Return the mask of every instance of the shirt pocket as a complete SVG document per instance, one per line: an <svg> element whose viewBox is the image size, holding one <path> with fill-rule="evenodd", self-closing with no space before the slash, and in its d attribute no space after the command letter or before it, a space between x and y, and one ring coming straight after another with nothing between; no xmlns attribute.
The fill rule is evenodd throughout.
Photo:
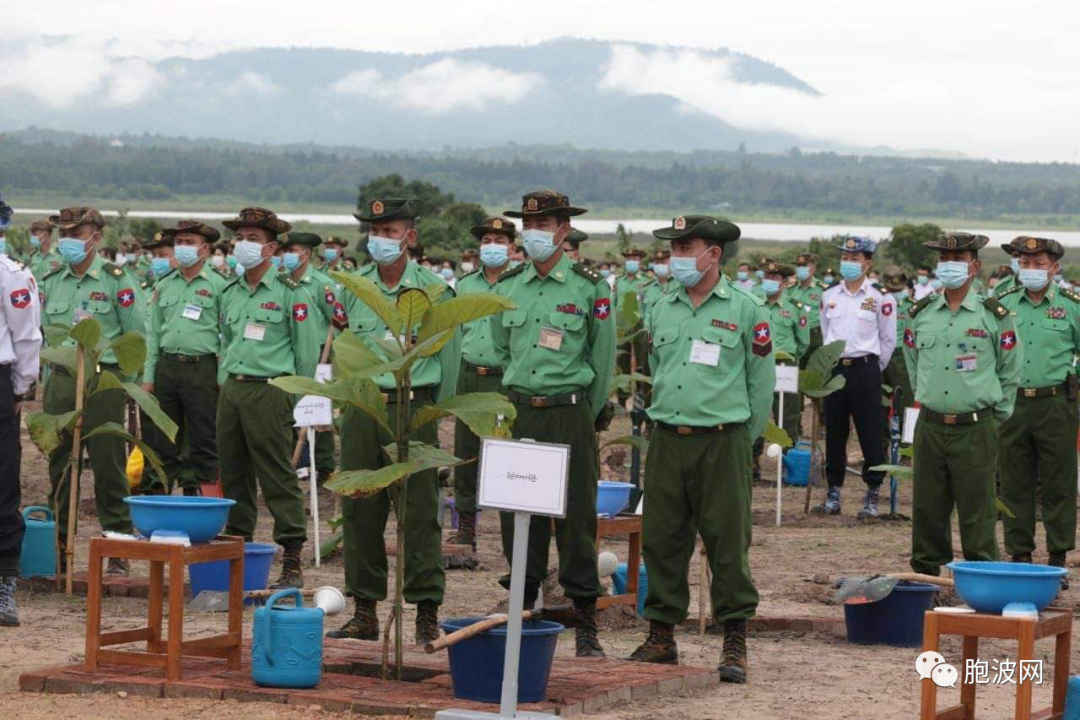
<svg viewBox="0 0 1080 720"><path fill-rule="evenodd" d="M205 309L208 308L213 308L215 304L215 298L211 296L197 295L193 297L192 303L196 304Z"/></svg>
<svg viewBox="0 0 1080 720"><path fill-rule="evenodd" d="M509 345L512 354L517 355L524 352L528 345L529 329L526 325L528 313L524 310L515 310L511 311L504 311L499 319L500 324L510 333Z"/></svg>
<svg viewBox="0 0 1080 720"><path fill-rule="evenodd" d="M254 315L255 321L261 324L267 324L275 326L283 322L285 315L284 310L276 310L264 308L258 308Z"/></svg>
<svg viewBox="0 0 1080 720"><path fill-rule="evenodd" d="M657 331L652 334L652 342L653 352L659 356L662 362L674 359L670 355L678 348L676 342L680 336L680 331L676 328L665 328Z"/></svg>
<svg viewBox="0 0 1080 720"><path fill-rule="evenodd" d="M861 309L856 312L856 329L860 335L869 336L876 334L877 328L877 310L865 310Z"/></svg>
<svg viewBox="0 0 1080 720"><path fill-rule="evenodd" d="M712 327L702 329L701 340L709 344L722 346L717 367L741 365L743 361L743 354L741 350L741 336L738 332Z"/></svg>
<svg viewBox="0 0 1080 720"><path fill-rule="evenodd" d="M112 308L112 303L106 300L91 300L87 302L86 309L95 315L105 315L111 312Z"/></svg>
<svg viewBox="0 0 1080 720"><path fill-rule="evenodd" d="M915 343L918 354L918 365L929 369L935 368L938 359L935 355L936 337L932 335L925 335L917 338Z"/></svg>
<svg viewBox="0 0 1080 720"><path fill-rule="evenodd" d="M565 313L556 311L549 314L549 326L561 331L563 335L560 352L567 353L576 356L586 343L587 330L585 317L581 315Z"/></svg>
<svg viewBox="0 0 1080 720"><path fill-rule="evenodd" d="M70 317L66 318L64 317L70 313L70 303L66 300L59 300L46 302L45 312L49 319L49 324L70 324Z"/></svg>
<svg viewBox="0 0 1080 720"><path fill-rule="evenodd" d="M831 307L826 306L825 313L826 318L832 321L840 319L843 315L843 310L837 303Z"/></svg>
<svg viewBox="0 0 1080 720"><path fill-rule="evenodd" d="M1045 317L1040 320L1040 325L1042 328L1056 332L1064 332L1069 330L1069 324L1067 320Z"/></svg>

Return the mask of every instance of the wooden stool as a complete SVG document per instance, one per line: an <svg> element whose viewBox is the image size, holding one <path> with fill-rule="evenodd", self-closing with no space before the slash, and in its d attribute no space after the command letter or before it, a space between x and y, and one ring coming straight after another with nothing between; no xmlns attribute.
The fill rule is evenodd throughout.
<svg viewBox="0 0 1080 720"><path fill-rule="evenodd" d="M1073 620L1071 611L1059 609L1047 609L1036 619L1011 618L986 614L950 614L927 611L924 616L924 632L923 651L938 651L940 635L963 635L962 659L958 671L961 703L940 712L936 710L937 687L930 678L922 679L921 720L944 718L954 720L975 718L977 684L965 682L967 659L978 660L979 637L1014 639L1018 641L1018 656L1016 660L1017 689L1014 717L1025 720L1032 718L1061 718L1064 712L1066 691L1069 675L1072 624ZM1035 640L1055 635L1053 706L1032 714L1032 683L1030 679L1021 682L1021 660L1033 660Z"/></svg>
<svg viewBox="0 0 1080 720"><path fill-rule="evenodd" d="M628 605L636 609L640 569L642 522L642 515L622 515L609 518L597 517L597 543L602 536L629 535L629 554L627 562L627 574L626 593L618 595L605 595L597 598L597 609L604 609L613 605Z"/></svg>
<svg viewBox="0 0 1080 720"><path fill-rule="evenodd" d="M189 547L145 541L91 538L87 592L86 671L95 671L99 662L128 665L164 667L166 678L172 680L181 679L181 656L223 657L227 659L229 670L239 670L241 666L242 638L244 542L242 538L221 536L212 541L193 544ZM183 642L184 578L186 564L219 561L230 561L228 633ZM101 634L102 562L104 558L118 558L150 561L148 627ZM169 563L169 617L167 641L162 642L164 566ZM146 652L100 649L106 646L129 643L146 640Z"/></svg>

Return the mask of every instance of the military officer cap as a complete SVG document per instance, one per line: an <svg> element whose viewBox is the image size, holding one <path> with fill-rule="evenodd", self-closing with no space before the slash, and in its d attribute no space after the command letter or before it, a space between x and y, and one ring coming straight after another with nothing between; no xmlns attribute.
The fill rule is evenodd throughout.
<svg viewBox="0 0 1080 720"><path fill-rule="evenodd" d="M654 230L653 234L657 239L670 241L694 238L700 238L710 243L723 244L738 240L741 234L740 228L732 223L705 215L687 215L673 218L671 226Z"/></svg>
<svg viewBox="0 0 1080 720"><path fill-rule="evenodd" d="M817 258L816 254L812 253L801 253L797 256L796 263L799 265L814 264L817 262Z"/></svg>
<svg viewBox="0 0 1080 720"><path fill-rule="evenodd" d="M0 197L0 229L6 229L10 224L11 217L13 213L13 209L5 202Z"/></svg>
<svg viewBox="0 0 1080 720"><path fill-rule="evenodd" d="M644 258L646 254L644 250L636 247L632 247L620 254L626 258Z"/></svg>
<svg viewBox="0 0 1080 720"><path fill-rule="evenodd" d="M569 241L576 245L587 240L589 236L581 230L572 227L571 231L564 240Z"/></svg>
<svg viewBox="0 0 1080 720"><path fill-rule="evenodd" d="M83 224L93 224L102 229L107 224L100 212L93 208L84 206L63 208L58 215L53 215L48 218L50 224L62 230L72 230Z"/></svg>
<svg viewBox="0 0 1080 720"><path fill-rule="evenodd" d="M671 255L671 251L666 249L660 249L655 252L651 261L655 263L663 264L668 262Z"/></svg>
<svg viewBox="0 0 1080 720"><path fill-rule="evenodd" d="M366 202L360 212L352 214L357 220L368 223L399 220L413 220L421 214L423 204L420 200L412 198L377 198Z"/></svg>
<svg viewBox="0 0 1080 720"><path fill-rule="evenodd" d="M204 223L194 220L179 220L175 228L166 228L161 231L161 235L172 238L181 233L188 233L200 235L209 243L214 243L220 238L220 234L217 229Z"/></svg>
<svg viewBox="0 0 1080 720"><path fill-rule="evenodd" d="M586 209L571 206L567 196L549 189L530 192L524 195L522 201L522 211L509 210L504 212L506 216L514 218L539 217L565 217L576 216L586 213Z"/></svg>
<svg viewBox="0 0 1080 720"><path fill-rule="evenodd" d="M323 246L336 246L344 249L348 247L349 241L343 238L335 236L327 236L323 242Z"/></svg>
<svg viewBox="0 0 1080 720"><path fill-rule="evenodd" d="M47 232L51 234L54 226L46 220L39 220L32 222L29 229L31 233L36 234L42 232Z"/></svg>
<svg viewBox="0 0 1080 720"><path fill-rule="evenodd" d="M1032 237L1028 236L1021 236L1014 239L1009 245L1013 246L1013 255L1034 254L1045 252L1051 256L1055 260L1060 259L1065 253L1063 246L1057 241L1052 239Z"/></svg>
<svg viewBox="0 0 1080 720"><path fill-rule="evenodd" d="M507 237L512 243L516 235L516 226L514 222L506 218L494 216L485 218L481 223L470 228L470 233L478 240L482 239L483 235L490 233L498 233Z"/></svg>
<svg viewBox="0 0 1080 720"><path fill-rule="evenodd" d="M770 260L762 264L762 271L767 275L772 274L779 275L782 277L789 277L795 275L795 270L790 266L779 263L774 260Z"/></svg>
<svg viewBox="0 0 1080 720"><path fill-rule="evenodd" d="M870 238L863 236L849 236L840 243L840 249L844 252L857 252L866 253L872 255L876 252L877 246L877 242Z"/></svg>
<svg viewBox="0 0 1080 720"><path fill-rule="evenodd" d="M824 271L824 275L831 275L835 276L836 273L835 268L831 267L826 267Z"/></svg>
<svg viewBox="0 0 1080 720"><path fill-rule="evenodd" d="M883 285L891 292L897 292L902 290L906 287L907 277L903 270L897 266L888 266L884 271L882 275Z"/></svg>
<svg viewBox="0 0 1080 720"><path fill-rule="evenodd" d="M242 209L236 219L223 221L223 225L227 228L235 231L242 227L252 227L266 230L275 236L289 232L292 228L291 224L278 218L275 213L265 208L257 207L249 207Z"/></svg>
<svg viewBox="0 0 1080 720"><path fill-rule="evenodd" d="M168 235L163 231L158 231L151 239L143 241L137 245L144 250L151 250L166 246L170 247L174 246L174 236Z"/></svg>
<svg viewBox="0 0 1080 720"><path fill-rule="evenodd" d="M322 239L318 234L309 232L290 232L285 238L283 242L283 247L287 248L291 246L307 246L311 248L315 248L323 243Z"/></svg>
<svg viewBox="0 0 1080 720"><path fill-rule="evenodd" d="M989 237L963 232L948 232L934 240L923 243L924 247L940 251L962 250L976 252L989 242Z"/></svg>
<svg viewBox="0 0 1080 720"><path fill-rule="evenodd" d="M479 252L474 248L468 248L462 251L462 261L476 260L479 256Z"/></svg>

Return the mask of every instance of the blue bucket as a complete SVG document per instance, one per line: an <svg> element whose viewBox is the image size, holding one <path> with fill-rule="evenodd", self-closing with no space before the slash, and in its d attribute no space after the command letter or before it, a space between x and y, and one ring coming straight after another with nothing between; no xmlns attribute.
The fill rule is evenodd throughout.
<svg viewBox="0 0 1080 720"><path fill-rule="evenodd" d="M844 610L848 641L857 644L882 644L905 647L918 647L922 645L924 613L932 607L937 586L925 583L902 581L896 585L892 593L883 599L876 602L844 605Z"/></svg>
<svg viewBox="0 0 1080 720"><path fill-rule="evenodd" d="M450 647L449 659L454 696L459 699L488 703L499 703L501 698L507 631L506 624L488 630ZM559 635L565 628L562 624L548 621L523 621L518 678L518 704L545 701L551 667ZM460 630L486 618L469 617L442 621L439 626L448 633Z"/></svg>
<svg viewBox="0 0 1080 720"><path fill-rule="evenodd" d="M629 502L630 492L634 489L634 485L630 483L611 481L600 481L598 484L596 510L598 515L616 516L626 508Z"/></svg>
<svg viewBox="0 0 1080 720"><path fill-rule="evenodd" d="M639 575L637 595L637 614L640 618L644 616L644 607L648 589L648 578L645 564L639 565ZM626 591L627 583L628 567L626 563L620 563L612 577L613 590L615 594L624 594Z"/></svg>
<svg viewBox="0 0 1080 720"><path fill-rule="evenodd" d="M273 560L278 551L278 545L262 543L245 543L245 549L243 567L243 591L263 590L267 588L270 571ZM203 591L227 591L229 583L229 560L188 564L191 593L193 598Z"/></svg>
<svg viewBox="0 0 1080 720"><path fill-rule="evenodd" d="M790 486L805 487L809 480L810 469L812 457L811 444L807 441L800 441L794 448L785 453L783 460L783 481Z"/></svg>

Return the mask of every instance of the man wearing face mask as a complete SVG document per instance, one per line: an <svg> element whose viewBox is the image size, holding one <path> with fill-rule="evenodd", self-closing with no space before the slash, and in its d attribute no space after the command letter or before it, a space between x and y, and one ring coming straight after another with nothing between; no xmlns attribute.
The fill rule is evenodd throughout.
<svg viewBox="0 0 1080 720"><path fill-rule="evenodd" d="M916 282L913 297L916 302L933 293L934 289L931 276L932 270L927 266L920 266L917 271Z"/></svg>
<svg viewBox="0 0 1080 720"><path fill-rule="evenodd" d="M145 300L141 288L116 265L104 262L97 251L106 222L98 211L89 207L72 207L50 217L49 222L60 231L59 250L65 262L62 267L45 276L41 283L44 299L43 325L72 325L93 317L100 325L103 339L110 341L130 331L145 336ZM126 533L132 533L129 511L122 499L128 495L125 443L121 438L98 436L84 441L93 471L96 506L99 522L104 530ZM49 456L49 472L62 558L68 540L66 536L70 486L66 470L71 451L72 436L65 432L60 445ZM122 390L105 390L89 396L85 402L83 435L107 421L123 425L126 396ZM75 409L76 381L69 369L53 363L44 390L43 410L56 416ZM115 352L111 350L104 352L95 373L97 377L107 371L121 379L134 380L122 377ZM125 560L109 559L108 574L129 574L129 564ZM75 341L69 338L64 344L74 345Z"/></svg>
<svg viewBox="0 0 1080 720"><path fill-rule="evenodd" d="M644 251L638 248L631 248L622 254L625 259L624 267L625 273L616 279L612 298L614 311L618 313L621 303L625 303L625 295L632 292L637 297L639 317L643 319L635 327L632 332L643 328L643 320L646 314L645 296L649 288L657 283L642 271L641 264L645 256ZM639 333L636 337L620 346L617 352L616 361L621 374L630 374L633 368L646 374L647 354L647 340L644 333ZM625 390L619 390L618 397L620 403L624 406L629 395Z"/></svg>
<svg viewBox="0 0 1080 720"><path fill-rule="evenodd" d="M59 269L63 265L63 260L55 246L52 239L53 228L47 220L38 220L30 224L30 242L32 249L27 264L36 278L43 278L48 274Z"/></svg>
<svg viewBox="0 0 1080 720"><path fill-rule="evenodd" d="M755 270L748 262L742 262L737 266L736 275L736 286L747 292L752 292L758 283Z"/></svg>
<svg viewBox="0 0 1080 720"><path fill-rule="evenodd" d="M879 285L870 283L867 278L877 243L866 237L848 237L841 245L841 274L844 281L823 293L820 317L824 345L841 340L846 346L834 373L845 376L846 386L824 398L824 409L826 437L826 476L828 487L826 501L814 511L832 516L841 512L841 492L847 468L847 445L853 420L863 455L862 477L867 487L859 517L876 517L878 513L878 493L885 473L869 469L887 462L882 444L883 418L881 407L882 372L889 363L897 342L895 300Z"/></svg>
<svg viewBox="0 0 1080 720"><path fill-rule="evenodd" d="M995 481L998 451L997 427L1012 415L1021 376L1024 355L1010 311L995 299L984 299L971 291L972 279L979 270L978 252L989 240L984 236L955 232L923 244L941 254L935 272L945 288L943 293L922 299L910 312L910 323L904 335L904 354L915 397L921 408L914 438L914 482L911 568L935 576L953 557L951 518L954 504L958 515L963 555L965 560L997 560ZM1068 442L1075 443L1075 429Z"/></svg>
<svg viewBox="0 0 1080 720"><path fill-rule="evenodd" d="M152 252L167 247L172 251L169 257L157 256L152 261L154 275L159 277L149 300L146 341L147 356L143 374L143 389L155 395L162 409L179 426L175 443L143 423L145 438L162 460L170 485L179 484L186 496L198 496L200 483L215 482L219 474L216 429L216 409L219 391L217 377L220 348L219 318L222 311L222 291L229 280L207 264L211 244L217 241L220 233L214 228L196 220L179 220L175 228L163 229L156 237ZM182 458L178 444L184 435L187 439L187 454ZM163 487L152 485L151 491L165 492ZM162 259L178 269L161 264ZM193 473L182 473L189 466Z"/></svg>
<svg viewBox="0 0 1080 720"><path fill-rule="evenodd" d="M376 602L386 599L388 571L384 534L392 502L390 490L386 489L368 497L342 498L346 594L355 599L354 616L339 630L328 633L329 637L375 640L380 636ZM405 547L409 549L403 561L405 601L417 604L415 639L420 645L438 638L438 608L444 598L445 578L442 560L442 534L438 518L440 498L438 471L433 469L410 475L405 509ZM359 270L358 275L375 285L389 304L396 304L401 291L446 285L441 276L410 260L406 250L417 243L416 220L422 208L419 199L377 198L365 201L354 217L370 225L367 250L373 261ZM461 361L461 334L457 331L437 355L416 361L411 370L412 392L409 409L413 413L454 395ZM393 439L369 416L350 406L345 409L341 419L342 470L378 469L392 463L381 449ZM345 302L351 331L380 358L388 357L380 342L396 342L393 334L373 310L350 291ZM373 379L381 390L390 417L394 417L400 401L393 376L388 372ZM437 427L430 423L414 434L417 440L438 446ZM447 286L436 301L447 301L455 295Z"/></svg>
<svg viewBox="0 0 1080 720"><path fill-rule="evenodd" d="M1015 253L1012 242L1001 245L1006 253L1010 255L1010 262L1008 266L1000 266L998 273L999 279L997 283L991 290L989 295L996 298L1000 297L1016 286L1020 268L1020 262L1019 255Z"/></svg>
<svg viewBox="0 0 1080 720"><path fill-rule="evenodd" d="M650 580L644 613L650 624L648 639L631 656L631 661L678 663L674 627L686 619L689 600L687 573L697 535L701 534L713 575L710 590L714 621L724 629L723 651L718 669L721 682L745 683L747 670L746 621L755 614L759 598L751 577L748 555L752 532L750 471L753 441L766 427L775 384L772 328L761 300L731 284L719 270L725 245L740 238L738 226L704 215L677 216L670 226L653 232L658 239L671 242L671 275L680 286L666 295L650 310L654 402L647 412L655 423L646 460L643 555Z"/></svg>
<svg viewBox="0 0 1080 720"><path fill-rule="evenodd" d="M268 382L282 375L314 376L323 339L310 313L318 312L316 300L288 274L277 272L271 261L282 236L292 227L265 208L251 207L242 209L237 218L222 223L236 233L235 254L244 274L227 284L222 294L222 347L218 378L221 387L217 413L217 439L222 483L225 496L238 502L230 510L226 533L252 539L257 524L256 483L274 520L273 539L284 549L281 573L273 588L303 587L301 553L307 530L303 492L291 462L294 440L293 416L294 398Z"/></svg>
<svg viewBox="0 0 1080 720"><path fill-rule="evenodd" d="M502 274L498 291L515 302L518 308L490 318L494 348L504 371L502 384L510 401L517 405L518 415L513 426L514 437L571 445L567 517L554 521L559 557L559 582L581 617L581 626L576 629L576 654L580 657L603 656L596 627L596 600L602 593L596 566L596 503L598 466L597 423L605 407L614 364L616 330L609 287L600 274L570 260L561 249L570 230L570 219L587 211L571 205L567 196L549 189L525 194L520 211L506 211L507 216L523 218L523 241L531 262ZM535 521L531 524L525 584L525 607L532 607L546 575L552 523ZM514 525L512 513L501 513L503 551L509 562L512 555ZM508 574L499 581L508 588Z"/></svg>
<svg viewBox="0 0 1080 720"><path fill-rule="evenodd" d="M497 284L501 274L509 268L509 248L514 242L517 227L511 220L501 217L489 217L470 229L470 233L480 242L479 257L482 266L480 270L464 276L460 279L457 290L459 295L479 293L498 293ZM501 392L503 369L496 356L488 317L465 324L463 328L461 366L457 389L459 395L475 392ZM451 542L476 548L476 523L477 463L468 463L454 467L454 500L459 519L458 529ZM470 459L479 457L480 439L460 420L455 420L455 457Z"/></svg>
<svg viewBox="0 0 1080 720"><path fill-rule="evenodd" d="M1035 545L1035 478L1042 486L1042 519L1046 535L1046 548L1051 566L1066 567L1066 553L1075 548L1077 486L1076 482L1078 414L1077 409L1077 379L1073 359L1080 351L1080 294L1054 286L1050 279L1059 271L1064 249L1056 240L1020 236L1004 247L1019 258L1019 284L999 297L1000 303L1015 316L1016 332L1030 361L1023 364L1013 415L999 427L999 467L1002 499L1016 517L1004 516L1005 547L1014 562L1030 563ZM1063 588L1068 588L1068 577L1063 578Z"/></svg>
<svg viewBox="0 0 1080 720"><path fill-rule="evenodd" d="M809 344L800 362L800 366L804 368L809 358L822 344L822 337L819 312L824 291L832 284L819 280L815 277L817 256L809 252L798 254L796 261L796 274L797 284L789 293L792 298L799 301L807 310L807 319L809 331Z"/></svg>
<svg viewBox="0 0 1080 720"><path fill-rule="evenodd" d="M579 262L583 259L580 256L580 243L586 241L589 236L585 233L575 228L574 227L564 241L563 250L574 262Z"/></svg>
<svg viewBox="0 0 1080 720"><path fill-rule="evenodd" d="M646 287L643 302L644 306L643 319L647 324L649 316L649 310L666 294L677 289L679 284L670 282L670 250L657 250L650 263L650 269L654 272L655 282ZM645 330L650 330L646 324Z"/></svg>
<svg viewBox="0 0 1080 720"><path fill-rule="evenodd" d="M333 271L344 271L343 261L348 244L348 240L335 236L327 236L324 241L322 254L323 260L322 271L328 274ZM337 287L338 292L342 291L342 287Z"/></svg>
<svg viewBox="0 0 1080 720"><path fill-rule="evenodd" d="M885 267L883 275L883 287L892 294L896 304L897 332L896 348L902 347L904 333L910 320L910 312L916 302L910 297L907 285L907 276L901 268L896 266ZM904 408L911 406L914 402L909 376L902 351L894 351L890 360L883 373L883 383L893 388L895 394L899 388L902 399L898 411L902 413ZM887 449L891 446L891 430L889 426L889 418L891 406L884 408L883 442ZM904 420L901 414L900 421Z"/></svg>

